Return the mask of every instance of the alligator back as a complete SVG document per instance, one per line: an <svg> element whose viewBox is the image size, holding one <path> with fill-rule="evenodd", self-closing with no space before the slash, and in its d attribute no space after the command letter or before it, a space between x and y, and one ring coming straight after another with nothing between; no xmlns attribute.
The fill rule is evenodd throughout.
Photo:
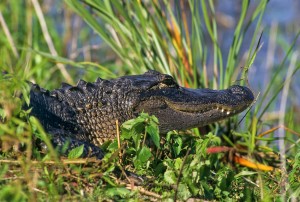
<svg viewBox="0 0 300 202"><path fill-rule="evenodd" d="M41 122L47 132L53 135L67 136L73 139L82 140L96 145L100 145L105 141L115 137L116 125L116 119L118 119L121 123L132 116L124 108L126 108L126 98L122 97L122 94L117 92L117 91L122 89L116 87L117 83L106 80L98 79L95 83L91 83L80 80L76 86L73 86L63 83L61 88L52 91L44 90L37 85L33 84L30 94L30 107L32 107L31 114L37 117Z"/></svg>
<svg viewBox="0 0 300 202"><path fill-rule="evenodd" d="M60 101L57 97L51 96L49 91L44 90L37 85L33 84L30 94L30 107L32 107L31 114L35 116L39 119L41 123L44 127L46 131L52 134L66 134L77 133L76 123L76 114L72 107L71 107L69 103Z"/></svg>

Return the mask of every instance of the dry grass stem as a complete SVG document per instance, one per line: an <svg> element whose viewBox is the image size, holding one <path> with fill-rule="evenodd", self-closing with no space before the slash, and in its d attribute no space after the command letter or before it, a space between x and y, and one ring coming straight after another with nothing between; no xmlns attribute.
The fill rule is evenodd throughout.
<svg viewBox="0 0 300 202"><path fill-rule="evenodd" d="M46 21L43 14L42 10L38 1L39 0L32 0L33 5L37 15L44 37L45 40L52 55L56 57L58 56L58 54L56 50L47 27ZM57 63L57 66L68 83L72 84L74 83L72 78L68 72L63 64L59 63Z"/></svg>
<svg viewBox="0 0 300 202"><path fill-rule="evenodd" d="M0 13L0 23L7 38L13 53L16 58L19 58L19 55L14 42L8 27L6 23L4 18L3 17L1 10Z"/></svg>

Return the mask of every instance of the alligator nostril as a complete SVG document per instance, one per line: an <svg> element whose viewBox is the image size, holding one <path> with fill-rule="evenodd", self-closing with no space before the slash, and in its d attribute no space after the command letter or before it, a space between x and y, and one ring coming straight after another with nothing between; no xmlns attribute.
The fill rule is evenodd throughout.
<svg viewBox="0 0 300 202"><path fill-rule="evenodd" d="M254 96L252 92L249 88L243 86L235 85L233 86L232 86L229 88L232 93L236 95L242 95L244 97L248 98L248 100L254 100Z"/></svg>
<svg viewBox="0 0 300 202"><path fill-rule="evenodd" d="M241 86L237 85L233 85L235 86L231 86L230 89L233 94L242 94L240 95L247 93L246 91L245 93L245 88Z"/></svg>

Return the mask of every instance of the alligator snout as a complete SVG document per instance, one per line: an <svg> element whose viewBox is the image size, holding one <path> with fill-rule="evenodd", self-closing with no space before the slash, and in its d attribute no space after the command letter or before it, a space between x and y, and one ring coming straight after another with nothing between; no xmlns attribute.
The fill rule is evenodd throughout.
<svg viewBox="0 0 300 202"><path fill-rule="evenodd" d="M252 103L254 100L254 95L253 93L248 87L236 85L234 85L228 88L228 89L232 95L240 97L238 98L242 100L245 102Z"/></svg>

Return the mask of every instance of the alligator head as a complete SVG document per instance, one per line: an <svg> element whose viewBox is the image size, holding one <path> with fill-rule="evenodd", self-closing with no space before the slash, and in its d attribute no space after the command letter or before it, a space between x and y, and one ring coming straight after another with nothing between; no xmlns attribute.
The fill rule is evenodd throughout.
<svg viewBox="0 0 300 202"><path fill-rule="evenodd" d="M254 98L253 94L249 88L236 85L232 86L225 90L197 89L192 89L181 87L177 84L171 76L159 73L154 71L146 72L142 77L139 77L136 81L136 86L143 86L143 91L140 92L139 96L139 100L134 109L137 114L143 111L156 116L160 122L159 127L161 133L165 133L171 130L182 130L196 127L200 127L229 117L238 114L247 108L253 102Z"/></svg>
<svg viewBox="0 0 300 202"><path fill-rule="evenodd" d="M41 122L46 130L50 133L62 134L86 141L98 145L104 141L115 137L116 129L116 120L118 119L120 123L135 117L141 112L146 112L157 117L159 121L159 126L161 133L165 133L171 130L178 129L182 130L190 128L203 126L234 115L244 110L253 102L254 98L253 93L246 87L236 85L224 90L196 89L190 89L179 86L171 76L154 71L149 71L142 75L126 76L111 80L107 80L99 79L93 83L86 82L81 80L76 86L71 86L67 84L63 84L62 88L50 92L43 89L34 84L31 91L31 101L30 105L32 109L31 113L37 117Z"/></svg>

